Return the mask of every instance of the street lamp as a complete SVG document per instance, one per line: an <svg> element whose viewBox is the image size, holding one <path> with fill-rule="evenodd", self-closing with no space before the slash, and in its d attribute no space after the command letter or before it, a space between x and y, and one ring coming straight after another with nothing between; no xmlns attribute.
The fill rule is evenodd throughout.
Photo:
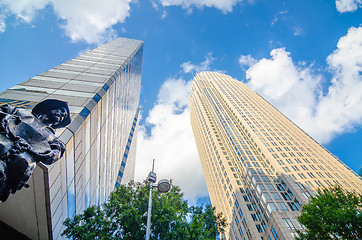
<svg viewBox="0 0 362 240"><path fill-rule="evenodd" d="M157 177L155 172L154 171L154 162L155 160L153 159L152 171L149 174L147 179L150 183L150 190L148 208L147 221L146 240L149 240L150 238L151 217L152 199L152 191L153 187L157 187L158 191L161 193L167 193L171 188L171 184L169 180L165 179L160 180L156 186L152 185L156 182Z"/></svg>

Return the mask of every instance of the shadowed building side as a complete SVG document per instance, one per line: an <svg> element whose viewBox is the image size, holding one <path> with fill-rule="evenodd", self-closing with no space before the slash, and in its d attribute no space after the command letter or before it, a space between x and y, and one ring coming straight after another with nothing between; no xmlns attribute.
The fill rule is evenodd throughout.
<svg viewBox="0 0 362 240"><path fill-rule="evenodd" d="M260 96L251 90L244 84L226 75L213 72L201 72L195 77L192 84L190 98L190 108L191 122L211 202L218 212L223 212L229 223L225 235L226 239L294 239L297 229L302 228L297 220L301 209L301 204L306 203L318 188L338 185L347 190L362 193L362 182L360 177Z"/></svg>
<svg viewBox="0 0 362 240"><path fill-rule="evenodd" d="M115 182L115 187L117 188L122 184L128 184L129 181L134 180L135 166L136 149L137 141L138 123L139 115L140 108L138 108L135 114L130 132L124 152L120 169L118 174L116 184Z"/></svg>

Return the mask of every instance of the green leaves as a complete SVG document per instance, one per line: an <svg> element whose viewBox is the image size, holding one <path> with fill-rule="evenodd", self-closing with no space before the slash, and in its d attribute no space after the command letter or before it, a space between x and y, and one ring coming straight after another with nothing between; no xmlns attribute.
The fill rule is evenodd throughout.
<svg viewBox="0 0 362 240"><path fill-rule="evenodd" d="M226 225L226 219L220 215L214 215L214 209L209 204L205 207L199 206L191 206L190 209L191 221L189 226L190 230L190 239L196 239L200 240L213 239L218 235L218 227L220 232L223 232Z"/></svg>
<svg viewBox="0 0 362 240"><path fill-rule="evenodd" d="M114 192L110 196L108 202L100 206L92 206L88 208L81 214L77 215L72 219L67 219L64 223L66 229L61 235L75 239L110 239L141 240L145 240L149 191L149 183L145 182L144 183L130 182L127 186L122 185ZM226 221L221 214L214 216L214 209L209 205L205 207L195 206L189 207L179 187L173 186L168 193L162 194L155 190L152 196L151 239L172 239L176 240L201 239L215 239L218 234L218 228L222 233L226 225Z"/></svg>
<svg viewBox="0 0 362 240"><path fill-rule="evenodd" d="M339 186L327 189L319 190L317 196L312 198L310 202L303 206L303 211L298 218L299 222L304 225L306 229L305 232L300 232L300 237L296 239L317 239L321 240L336 239L346 239L344 240L362 239L362 195L349 192L345 193Z"/></svg>

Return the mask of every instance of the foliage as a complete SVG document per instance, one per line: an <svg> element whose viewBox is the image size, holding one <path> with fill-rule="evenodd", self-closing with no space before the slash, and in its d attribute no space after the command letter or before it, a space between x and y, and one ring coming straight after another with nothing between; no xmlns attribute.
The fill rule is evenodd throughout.
<svg viewBox="0 0 362 240"><path fill-rule="evenodd" d="M200 240L213 239L218 235L218 229L220 232L224 232L224 228L226 225L226 219L222 217L222 214L214 215L214 209L209 204L205 208L198 206L191 206L190 209L191 221L189 225L189 235L188 239L196 239Z"/></svg>
<svg viewBox="0 0 362 240"><path fill-rule="evenodd" d="M107 239L142 240L145 238L146 230L149 190L149 183L139 183L131 182L127 185L122 185L114 192L110 196L108 201L104 204L100 206L92 206L88 208L82 213L71 219L67 218L64 224L66 228L61 236L72 237L74 240L79 239ZM187 201L183 200L183 194L178 186L173 186L169 193L162 194L155 190L152 197L151 239L215 239L218 234L218 230L223 233L226 221L221 214L214 215L214 209L208 205L204 207L196 206L188 206Z"/></svg>
<svg viewBox="0 0 362 240"><path fill-rule="evenodd" d="M299 222L305 226L305 231L298 232L300 236L295 239L305 240L312 240L316 239L321 240L337 239L352 240L362 239L362 195L350 192L345 193L340 187L336 186L331 188L319 190L317 196L312 198L310 202L303 206L303 211L298 218Z"/></svg>
<svg viewBox="0 0 362 240"><path fill-rule="evenodd" d="M361 167L358 174L361 178L362 176L362 167Z"/></svg>

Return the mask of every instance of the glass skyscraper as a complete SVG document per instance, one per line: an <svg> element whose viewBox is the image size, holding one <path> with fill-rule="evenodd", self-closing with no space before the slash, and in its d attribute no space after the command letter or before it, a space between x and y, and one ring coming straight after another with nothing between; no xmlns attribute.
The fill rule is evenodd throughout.
<svg viewBox="0 0 362 240"><path fill-rule="evenodd" d="M362 180L359 176L259 95L251 90L244 84L226 75L213 72L202 72L195 77L192 84L190 98L191 122L211 202L218 212L222 212L229 223L225 235L225 239L263 239L267 240L288 239L294 239L297 229L302 228L297 220L301 208L301 204L306 203L318 188L338 185L347 190L362 193Z"/></svg>
<svg viewBox="0 0 362 240"><path fill-rule="evenodd" d="M143 48L143 41L119 38L93 50L87 52L5 91L0 94L0 104L7 104L29 108L46 99L58 99L68 102L71 114L72 122L68 127L57 130L56 135L66 144L66 153L59 161L52 165L48 166L38 163L29 182L30 187L11 195L7 201L0 204L0 221L32 239L62 239L60 235L63 230L63 221L67 218L80 213L86 208L91 205L103 203L117 184L125 181L124 176L129 180L133 178L136 145L134 136L137 132L138 107L140 94Z"/></svg>

